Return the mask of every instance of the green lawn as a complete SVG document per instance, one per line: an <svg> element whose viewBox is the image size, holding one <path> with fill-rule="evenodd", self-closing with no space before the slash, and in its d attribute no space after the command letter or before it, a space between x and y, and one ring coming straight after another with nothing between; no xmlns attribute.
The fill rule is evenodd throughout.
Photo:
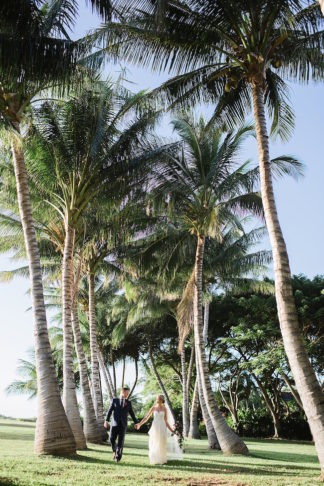
<svg viewBox="0 0 324 486"><path fill-rule="evenodd" d="M5 420L0 420L0 485L75 485L82 486L113 485L119 486L130 485L196 485L276 485L280 486L315 485L319 476L319 467L314 447L308 444L286 441L256 440L246 440L251 453L249 457L237 456L225 457L220 452L209 451L205 440L187 442L185 458L182 462L173 461L163 466L149 466L147 451L147 436L140 434L127 434L122 463L116 464L112 461L112 454L109 446L90 445L88 450L80 452L74 458L37 457L33 455L33 443L34 427L33 423Z"/></svg>

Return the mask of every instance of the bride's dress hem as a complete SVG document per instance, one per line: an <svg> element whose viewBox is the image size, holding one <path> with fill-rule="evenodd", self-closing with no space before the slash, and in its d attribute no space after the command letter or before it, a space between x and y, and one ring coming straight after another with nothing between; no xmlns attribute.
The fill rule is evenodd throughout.
<svg viewBox="0 0 324 486"><path fill-rule="evenodd" d="M154 411L154 418L149 433L149 459L151 465L162 465L167 464L168 457L174 459L172 456L176 455L178 459L182 459L182 452L178 444L176 436L171 436L166 425L164 416L165 412L163 411Z"/></svg>

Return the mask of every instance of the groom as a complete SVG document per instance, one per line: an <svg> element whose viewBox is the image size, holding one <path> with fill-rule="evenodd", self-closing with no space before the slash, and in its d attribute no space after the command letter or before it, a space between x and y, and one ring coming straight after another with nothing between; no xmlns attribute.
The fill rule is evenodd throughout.
<svg viewBox="0 0 324 486"><path fill-rule="evenodd" d="M136 425L137 421L133 410L131 402L128 398L129 394L129 387L122 387L121 391L120 398L114 398L107 413L104 427L108 430L110 417L113 414L110 430L110 441L114 454L114 461L118 462L121 460L122 456L124 441L127 426L128 412ZM116 439L117 441L117 447L116 444Z"/></svg>

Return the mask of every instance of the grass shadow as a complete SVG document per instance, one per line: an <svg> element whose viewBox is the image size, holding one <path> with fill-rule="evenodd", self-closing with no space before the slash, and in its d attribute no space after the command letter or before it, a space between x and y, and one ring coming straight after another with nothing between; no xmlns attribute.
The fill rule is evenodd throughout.
<svg viewBox="0 0 324 486"><path fill-rule="evenodd" d="M318 464L318 460L317 457L309 454L303 454L271 451L265 451L267 452L260 451L254 452L249 455L258 459L283 462L302 463Z"/></svg>

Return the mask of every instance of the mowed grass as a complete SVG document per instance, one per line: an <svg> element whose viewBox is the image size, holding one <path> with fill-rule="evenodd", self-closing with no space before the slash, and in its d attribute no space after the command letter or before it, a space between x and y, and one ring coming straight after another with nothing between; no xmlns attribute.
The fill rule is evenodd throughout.
<svg viewBox="0 0 324 486"><path fill-rule="evenodd" d="M208 450L206 440L194 441L186 441L184 461L171 461L165 466L150 466L148 459L148 439L146 435L138 434L127 434L123 459L119 464L113 463L111 450L108 445L89 445L88 450L79 452L73 458L60 458L48 456L34 457L33 450L34 424L18 421L0 420L0 486L15 485L72 485L85 486L114 485L118 486L131 485L189 485L193 486L208 485L263 485L293 486L318 484L319 466L314 447L310 444L287 441L257 440L246 440L250 453L250 457L236 456L225 457L222 453Z"/></svg>

